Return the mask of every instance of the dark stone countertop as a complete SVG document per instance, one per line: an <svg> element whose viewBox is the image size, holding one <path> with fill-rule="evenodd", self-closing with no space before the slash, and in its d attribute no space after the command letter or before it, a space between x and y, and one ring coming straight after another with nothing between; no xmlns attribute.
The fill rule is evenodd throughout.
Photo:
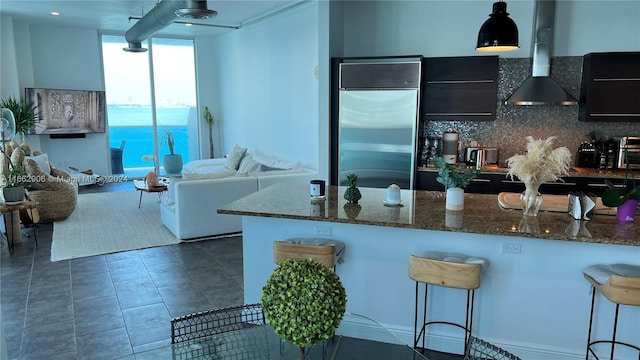
<svg viewBox="0 0 640 360"><path fill-rule="evenodd" d="M386 198L386 189L360 188L362 198L356 206L347 203L342 197L346 187L328 186L326 200L312 202L309 196L309 184L276 184L220 208L217 213L241 215L367 225L460 232L479 234L517 236L556 240L636 246L640 245L640 223L618 223L613 215L595 214L590 221L575 220L563 212L540 211L537 217L523 217L520 209L504 209L498 204L497 195L481 194L465 194L465 206L463 211L445 211L445 192L401 190L403 207L388 207L383 203Z"/></svg>

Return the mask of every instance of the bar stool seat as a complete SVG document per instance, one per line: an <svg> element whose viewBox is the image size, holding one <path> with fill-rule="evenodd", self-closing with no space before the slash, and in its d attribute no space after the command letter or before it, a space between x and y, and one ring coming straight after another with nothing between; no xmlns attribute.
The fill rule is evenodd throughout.
<svg viewBox="0 0 640 360"><path fill-rule="evenodd" d="M481 284L482 273L490 262L483 258L456 253L438 252L429 251L409 256L409 277L415 281L414 343L413 347L417 349L421 337L422 339L422 348L425 349L426 327L432 324L442 324L454 326L465 330L465 350L472 332L475 291ZM467 290L467 301L464 327L460 324L444 321L427 321L427 298L429 285L446 287ZM419 286L420 282L425 285L422 315L422 324L418 332L418 316Z"/></svg>
<svg viewBox="0 0 640 360"><path fill-rule="evenodd" d="M618 341L616 341L616 337L619 309L620 305L640 306L640 266L625 264L613 264L611 265L593 265L588 267L583 271L583 275L592 286L592 295L589 326L587 343L586 358L588 359L590 351L597 358L599 358L591 346L601 343L611 343L611 348L610 359L614 359L615 345L623 345L638 351L638 357L640 360L640 344L636 345ZM613 332L611 340L602 340L592 341L591 337L595 302L596 290L610 301L616 304L615 309Z"/></svg>
<svg viewBox="0 0 640 360"><path fill-rule="evenodd" d="M278 264L285 259L302 260L310 258L330 268L335 268L336 264L341 263L344 254L345 246L343 242L337 240L320 238L294 238L290 239L273 241L273 252L274 262Z"/></svg>

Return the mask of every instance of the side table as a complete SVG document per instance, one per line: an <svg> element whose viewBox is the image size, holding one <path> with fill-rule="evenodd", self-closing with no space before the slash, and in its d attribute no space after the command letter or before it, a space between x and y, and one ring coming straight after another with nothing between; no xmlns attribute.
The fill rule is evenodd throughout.
<svg viewBox="0 0 640 360"><path fill-rule="evenodd" d="M143 192L156 193L159 195L163 192L167 191L167 185L163 183L153 187L148 187L146 183L144 181L140 180L134 180L133 183L136 190L140 192L139 203L138 207L139 209L141 205L141 201Z"/></svg>
<svg viewBox="0 0 640 360"><path fill-rule="evenodd" d="M6 225L6 230L5 234L7 238L8 249L10 254L13 254L14 250L14 238L16 232L14 228L14 217L15 219L14 213L21 210L25 210L30 211L33 209L37 208L37 203L31 200L27 200L19 204L10 204L4 203L0 204L0 213L5 214L9 214L10 218L11 218L9 222L11 230L9 235L9 229ZM34 238L36 247L38 246L37 239L37 233L38 232L34 231Z"/></svg>

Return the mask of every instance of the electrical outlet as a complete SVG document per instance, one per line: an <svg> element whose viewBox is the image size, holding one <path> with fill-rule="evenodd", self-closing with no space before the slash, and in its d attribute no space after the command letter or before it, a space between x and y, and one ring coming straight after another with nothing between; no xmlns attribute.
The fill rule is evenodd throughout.
<svg viewBox="0 0 640 360"><path fill-rule="evenodd" d="M504 242L502 245L502 253L516 254L520 254L521 252L521 245L520 243L508 242Z"/></svg>
<svg viewBox="0 0 640 360"><path fill-rule="evenodd" d="M327 226L316 226L315 229L315 235L318 236L331 236L331 227Z"/></svg>

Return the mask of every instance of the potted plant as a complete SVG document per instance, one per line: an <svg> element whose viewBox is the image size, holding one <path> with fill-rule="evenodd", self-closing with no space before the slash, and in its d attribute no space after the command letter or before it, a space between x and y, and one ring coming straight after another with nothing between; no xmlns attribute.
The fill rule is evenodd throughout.
<svg viewBox="0 0 640 360"><path fill-rule="evenodd" d="M637 187L634 179L630 172L630 167L627 165L625 173L625 178L622 187L617 187L609 180L605 179L605 181L607 188L602 195L602 202L605 206L617 208L617 220L620 222L633 222L637 206L640 201L640 187ZM631 179L628 178L631 174Z"/></svg>
<svg viewBox="0 0 640 360"><path fill-rule="evenodd" d="M475 178L479 175L480 170L473 167L468 167L464 164L450 164L445 162L441 157L434 158L434 164L438 169L438 175L435 180L444 185L446 189L446 209L451 210L463 210L464 206L464 188Z"/></svg>
<svg viewBox="0 0 640 360"><path fill-rule="evenodd" d="M275 269L262 290L261 301L265 315L273 329L282 339L300 347L299 359L304 359L306 346L310 346L322 340L331 338L337 328L341 322L346 310L346 292L338 276L327 267L311 259L303 260L284 259Z"/></svg>
<svg viewBox="0 0 640 360"><path fill-rule="evenodd" d="M214 151L213 134L213 130L214 120L212 115L208 107L206 106L205 105L204 112L204 117L205 121L208 125L209 141L209 146L210 158L213 159L214 157Z"/></svg>
<svg viewBox="0 0 640 360"><path fill-rule="evenodd" d="M25 187L28 186L26 169L22 165L13 164L11 160L4 151L3 148L2 153L8 163L8 167L2 172L3 184L3 194L5 203L20 202L24 200L25 192Z"/></svg>
<svg viewBox="0 0 640 360"><path fill-rule="evenodd" d="M39 114L37 110L37 105L28 99L20 99L13 97L2 100L1 107L6 108L11 110L15 119L15 134L21 137L23 143L28 132L34 128L39 118Z"/></svg>
<svg viewBox="0 0 640 360"><path fill-rule="evenodd" d="M169 154L164 155L163 160L163 166L166 173L171 174L176 174L181 172L183 164L182 158L181 154L174 154L174 138L170 130L166 130L163 137L164 142L166 143L169 149Z"/></svg>

